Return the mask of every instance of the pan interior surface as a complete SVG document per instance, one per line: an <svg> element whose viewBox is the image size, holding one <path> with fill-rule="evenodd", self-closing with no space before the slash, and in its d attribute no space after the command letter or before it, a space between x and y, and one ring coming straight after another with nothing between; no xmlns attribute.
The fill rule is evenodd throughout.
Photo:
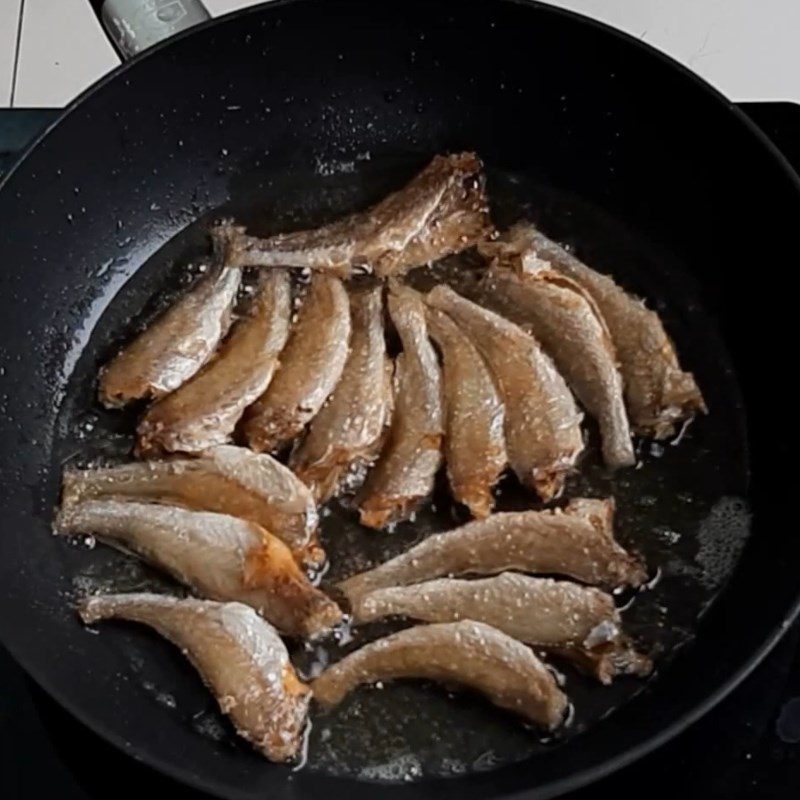
<svg viewBox="0 0 800 800"><path fill-rule="evenodd" d="M597 431L589 424L589 449L564 496L614 497L617 505L616 534L623 545L645 555L653 579L643 591L621 595L626 627L663 672L676 650L692 641L700 618L732 571L749 529L744 417L738 385L715 324L702 309L696 286L673 256L631 233L621 221L567 193L489 167L489 192L496 222L503 227L521 218L532 219L582 253L586 244L605 253L604 267L636 295L654 299L688 369L693 370L706 393L712 414L698 420L672 442L639 442L640 467L612 473L605 469L597 451ZM130 455L136 413L102 412L95 399L97 371L106 358L181 290L208 249L207 229L215 219L232 217L265 234L313 225L366 205L412 175L419 163L412 156L329 163L308 173L273 176L277 187L265 193L252 173L236 199L202 217L141 266L107 303L72 372L58 418L51 465L55 474L64 464L107 464ZM333 711L313 714L305 769L322 773L393 782L471 773L511 763L565 743L642 690L644 681L623 677L607 688L555 661L573 705L569 725L560 733L543 735L474 697L416 683L400 682L359 690ZM357 523L357 512L336 501L323 510L322 537L331 564L323 582L330 584L396 555L432 533L449 529L469 519L450 497L442 479L432 502L390 533L369 531ZM65 566L78 595L113 589L181 590L128 556L103 549L90 553L70 551ZM295 662L308 677L370 640L403 626L384 622L357 629L342 644L334 637L295 648ZM150 671L150 640L142 647L121 641L119 655L136 665L130 677L193 728L198 703L178 704L169 685ZM469 253L411 273L409 281L424 289L442 280L465 290L483 266ZM497 510L541 508L533 494L507 476L499 487ZM201 732L235 746L236 736L221 714L204 702Z"/></svg>
<svg viewBox="0 0 800 800"><path fill-rule="evenodd" d="M792 299L750 268L780 265L793 246L791 231L800 209L796 180L756 134L711 90L637 44L562 13L524 3L278 3L244 13L157 49L78 104L8 178L0 192L0 369L3 374L0 423L0 503L6 513L0 547L0 635L27 670L74 713L123 749L182 780L227 798L328 796L332 774L361 779L346 785L355 798L372 796L368 782L461 776L435 785L441 797L478 798L532 791L546 798L615 768L675 731L743 675L795 609L798 542L783 533L792 487L779 466L789 454L763 386L769 347L753 348L752 307L770 308L772 344L791 340ZM298 773L270 766L234 741L190 667L166 644L138 628L118 626L91 637L76 622L70 605L81 592L110 588L173 588L158 576L104 547L90 552L48 536L63 463L115 460L130 446L131 416L103 413L94 402L95 370L132 331L186 284L187 266L207 250L204 229L215 216L234 214L258 233L313 224L367 204L402 182L436 152L475 149L488 164L490 193L500 225L525 215L659 309L686 368L695 372L712 412L689 428L679 446L643 446L642 467L609 478L592 451L566 493L617 497L617 535L663 571L652 587L634 598L627 624L643 643L678 655L657 658L658 674L645 684L626 679L605 690L565 672L576 716L564 735L549 743L472 697L406 684L360 691L336 712L314 719L307 768ZM323 522L326 543L339 574L383 559L425 534L457 523L443 494L436 494L435 508L390 536L363 533L336 505ZM531 501L508 480L501 487L500 508L518 507ZM335 644L297 655L307 666L342 654ZM414 785L381 790L411 798ZM770 592L752 591L769 576ZM364 553L358 565L344 554Z"/></svg>

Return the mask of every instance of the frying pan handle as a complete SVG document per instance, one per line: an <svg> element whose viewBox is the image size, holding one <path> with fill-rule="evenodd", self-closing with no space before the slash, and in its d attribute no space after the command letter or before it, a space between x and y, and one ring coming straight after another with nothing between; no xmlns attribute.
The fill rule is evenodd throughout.
<svg viewBox="0 0 800 800"><path fill-rule="evenodd" d="M100 18L106 33L122 59L127 60L143 50L179 32L211 18L211 15L200 0L91 0L93 7Z"/></svg>

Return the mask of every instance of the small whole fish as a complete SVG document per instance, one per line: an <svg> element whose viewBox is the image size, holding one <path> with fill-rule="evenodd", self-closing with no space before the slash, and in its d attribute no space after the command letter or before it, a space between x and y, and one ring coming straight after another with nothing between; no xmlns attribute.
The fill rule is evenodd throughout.
<svg viewBox="0 0 800 800"><path fill-rule="evenodd" d="M339 381L348 355L351 324L347 292L339 279L329 275L319 274L314 276L280 359L280 366L265 393L247 410L243 424L243 431L250 447L260 452L274 452L296 437L317 414Z"/></svg>
<svg viewBox="0 0 800 800"><path fill-rule="evenodd" d="M381 455L356 498L362 524L374 528L380 528L408 518L432 491L436 473L441 463L443 422L441 375L436 355L428 338L424 304L419 294L408 287L396 285L391 288L388 298L389 313L402 342L403 351L395 361L394 408L391 427Z"/></svg>
<svg viewBox="0 0 800 800"><path fill-rule="evenodd" d="M149 399L155 400L174 391L192 377L211 357L230 324L232 307L239 285L241 270L230 267L221 267L200 280L188 293L172 306L101 369L98 392L101 403L108 408L121 408L134 400Z"/></svg>
<svg viewBox="0 0 800 800"><path fill-rule="evenodd" d="M549 357L542 351L535 339L515 324L461 296L447 286L438 285L427 296L427 303L451 317L483 355L497 383L505 408L505 437L509 463L522 484L535 490L543 500L550 500L561 492L567 474L584 448L580 425L582 417L564 380Z"/></svg>
<svg viewBox="0 0 800 800"><path fill-rule="evenodd" d="M138 454L145 456L174 452L198 453L215 445L226 443L246 408L264 392L271 380L288 335L291 309L291 289L288 273L284 270L274 270L263 274L255 297L247 315L235 324L229 336L222 344L215 358L181 388L152 405L138 424Z"/></svg>
<svg viewBox="0 0 800 800"><path fill-rule="evenodd" d="M478 290L478 302L530 331L550 356L580 401L599 424L605 463L612 468L634 465L635 458L623 393L623 382L617 367L616 351L602 315L590 295L575 281L538 260L525 232L517 227L495 241L480 244L479 251L493 261L493 266L484 277Z"/></svg>
<svg viewBox="0 0 800 800"><path fill-rule="evenodd" d="M138 399L157 399L177 389L193 376L211 357L230 326L232 308L240 282L241 270L218 264L100 370L98 398L105 407L118 408Z"/></svg>
<svg viewBox="0 0 800 800"><path fill-rule="evenodd" d="M588 584L616 587L621 585L640 586L648 577L641 561L624 550L613 538L613 500L572 499L564 509L496 513L485 519L473 521L453 530L430 536L409 550L370 570L346 579L338 586L353 606L366 594L386 587L410 585L445 576L498 574L509 570L550 575L563 575Z"/></svg>
<svg viewBox="0 0 800 800"><path fill-rule="evenodd" d="M467 506L474 517L483 518L491 513L494 503L492 488L499 478L507 463L504 429L505 414L503 404L489 369L478 351L469 339L447 315L434 309L428 309L427 318L430 332L442 355L444 395L445 427L444 449L447 473L452 494L456 500Z"/></svg>
<svg viewBox="0 0 800 800"><path fill-rule="evenodd" d="M413 585L383 588L360 597L352 609L354 622L362 623L398 615L429 623L452 622L467 619L485 623L526 644L558 652L584 668L591 663L593 674L606 684L617 674L649 674L652 666L648 658L635 652L622 632L622 624L612 596L598 589L569 582L505 572L495 577L473 580L444 578Z"/></svg>
<svg viewBox="0 0 800 800"><path fill-rule="evenodd" d="M145 593L94 596L83 600L78 608L81 619L88 625L104 620L121 619L148 625L179 648L187 656L217 700L223 713L229 716L239 734L271 761L282 762L293 758L299 751L311 696L310 688L299 680L292 666L286 649L276 631L250 608L239 603L223 603Z"/></svg>
<svg viewBox="0 0 800 800"><path fill-rule="evenodd" d="M598 273L528 223L521 223L508 231L511 237L525 236L531 247L531 253L539 260L575 281L591 296L603 315L616 348L624 384L628 412L635 431L642 435L662 439L671 436L682 421L690 419L697 413L706 411L704 400L692 374L681 370L673 343L668 336L657 313L646 308L642 301L629 294L608 276Z"/></svg>
<svg viewBox="0 0 800 800"><path fill-rule="evenodd" d="M391 414L391 363L387 358L383 321L382 286L376 286L364 291L353 292L350 296L352 326L351 349L340 380L331 397L311 423L303 440L290 456L289 465L298 477L309 486L317 502L324 503L338 492L346 476L357 466L369 466L375 459Z"/></svg>
<svg viewBox="0 0 800 800"><path fill-rule="evenodd" d="M554 729L563 721L568 699L558 687L551 673L529 648L498 630L480 622L466 621L412 627L366 645L325 670L311 685L315 699L325 707L335 706L359 685L404 678L422 678L450 685L456 684L481 693L497 706L510 710L547 729Z"/></svg>
<svg viewBox="0 0 800 800"><path fill-rule="evenodd" d="M110 545L135 553L203 596L214 600L242 602L254 608L286 635L309 637L325 632L341 620L342 614L337 605L311 583L298 566L285 544L254 523L224 514L188 510L180 507L124 500L105 499L86 501L61 509L55 521L55 532L62 535L89 534Z"/></svg>
<svg viewBox="0 0 800 800"><path fill-rule="evenodd" d="M482 165L475 153L460 153L446 156L438 155L403 188L389 195L371 208L336 221L317 229L281 234L265 239L244 235L237 231L232 234L228 262L231 266L300 267L331 271L344 277L372 270L380 277L400 276L410 269L469 248L491 231Z"/></svg>
<svg viewBox="0 0 800 800"><path fill-rule="evenodd" d="M115 497L179 504L192 509L229 514L258 524L289 546L298 562L311 567L320 567L326 558L316 539L318 516L314 499L306 486L286 467L269 455L253 453L250 449L228 445L218 445L200 453L197 458L179 458L138 462L100 469L66 469L63 478L62 505L67 507L88 499Z"/></svg>

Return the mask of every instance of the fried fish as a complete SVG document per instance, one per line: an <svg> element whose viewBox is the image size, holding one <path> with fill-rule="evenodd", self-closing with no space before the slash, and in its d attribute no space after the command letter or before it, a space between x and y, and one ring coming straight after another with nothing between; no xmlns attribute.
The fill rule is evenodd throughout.
<svg viewBox="0 0 800 800"><path fill-rule="evenodd" d="M137 426L139 455L151 456L167 452L183 452L196 453L228 440L246 408L264 393L271 380L288 335L291 309L291 286L286 270L275 270L264 273L248 314L236 323L214 359L179 389L151 406Z"/></svg>
<svg viewBox="0 0 800 800"><path fill-rule="evenodd" d="M311 695L309 688L298 679L282 641L272 627L247 606L235 602L223 603L143 593L96 596L85 599L79 606L79 614L86 625L103 620L121 619L148 625L183 651L216 698L223 713L229 716L239 734L271 761L282 762L294 757L299 750Z"/></svg>
<svg viewBox="0 0 800 800"><path fill-rule="evenodd" d="M235 232L232 236L228 262L231 266L300 267L331 271L342 276L371 270L381 277L402 275L409 270L472 246L491 231L482 165L475 153L465 153L437 156L403 188L389 195L370 209L348 216L317 229L285 233L262 239Z"/></svg>
<svg viewBox="0 0 800 800"><path fill-rule="evenodd" d="M642 301L629 294L608 276L596 272L528 223L520 223L509 231L510 238L526 240L533 257L575 281L591 296L603 315L616 348L623 380L628 411L634 430L640 434L661 439L672 435L679 423L707 410L702 395L692 375L681 370L675 349L657 313L648 309Z"/></svg>
<svg viewBox="0 0 800 800"><path fill-rule="evenodd" d="M180 507L124 500L87 500L60 510L55 522L55 532L62 535L89 534L113 546L135 553L203 596L215 600L242 602L256 609L282 632L295 636L314 636L328 629L340 621L342 615L337 605L311 583L295 561L286 545L256 524L229 515L188 510Z"/></svg>
<svg viewBox="0 0 800 800"><path fill-rule="evenodd" d="M489 575L511 570L532 573L567 576L588 584L616 587L622 585L640 586L646 579L647 574L640 560L623 549L613 538L613 500L581 499L571 500L564 509L496 513L485 519L474 521L450 531L430 536L404 553L368 571L351 577L338 585L352 605L364 594L386 587L410 585L440 577L472 574Z"/></svg>
<svg viewBox="0 0 800 800"><path fill-rule="evenodd" d="M597 420L601 433L603 457L607 465L613 468L633 465L635 461L630 429L623 394L623 382L617 367L616 351L602 315L590 295L575 281L536 259L526 239L507 234L496 241L484 243L478 249L493 260L493 267L484 277L478 290L478 302L529 330L550 356L584 407Z"/></svg>
<svg viewBox="0 0 800 800"><path fill-rule="evenodd" d="M554 729L562 722L567 706L567 698L558 687L553 676L529 648L494 628L480 622L467 620L459 622L419 626L407 629L373 642L350 654L323 672L312 684L315 699L325 707L334 706L359 685L401 678L422 678L450 685L457 684L481 693L497 706L510 710L547 729Z"/></svg>
<svg viewBox="0 0 800 800"><path fill-rule="evenodd" d="M323 503L337 493L346 475L355 467L369 465L378 455L377 450L390 416L392 390L390 364L386 352L383 321L382 286L376 286L367 290L354 292L350 296L352 331L350 352L340 380L329 401L315 417L299 447L291 454L289 465L296 475L310 487L318 503Z"/></svg>
<svg viewBox="0 0 800 800"><path fill-rule="evenodd" d="M580 424L582 417L563 378L533 337L508 320L466 299L448 287L440 284L427 295L427 304L448 314L469 337L484 357L495 379L505 406L505 436L509 462L521 483L535 490L545 501L558 495L583 446Z"/></svg>
<svg viewBox="0 0 800 800"><path fill-rule="evenodd" d="M351 325L347 292L339 279L329 275L319 274L314 276L280 359L280 366L265 393L246 411L243 426L244 435L250 447L260 452L274 452L296 437L317 414L338 382L348 356Z"/></svg>
<svg viewBox="0 0 800 800"><path fill-rule="evenodd" d="M436 355L428 338L424 304L418 293L408 287L393 285L388 296L389 313L402 342L403 350L395 362L394 409L392 423L384 449L356 498L362 524L375 528L381 528L409 517L424 498L432 492L435 475L440 465L443 428L441 377Z"/></svg>
<svg viewBox="0 0 800 800"><path fill-rule="evenodd" d="M177 389L193 376L211 357L229 327L232 308L240 282L241 270L219 265L195 284L189 291L116 355L100 372L98 393L101 403L106 407L117 408L139 399L157 399Z"/></svg>
<svg viewBox="0 0 800 800"><path fill-rule="evenodd" d="M369 622L389 616L401 615L425 622L452 622L467 619L485 623L524 643L556 652L572 660L582 669L591 664L591 671L602 683L609 683L616 674L648 674L651 669L650 659L636 652L622 632L622 624L612 596L596 588L584 586L572 582L505 572L495 577L473 580L444 578L413 585L380 589L359 598L353 608L353 620L358 623Z"/></svg>
<svg viewBox="0 0 800 800"><path fill-rule="evenodd" d="M504 407L490 371L479 352L469 339L447 315L434 309L428 309L427 317L431 336L442 354L445 422L444 450L447 473L452 494L456 500L467 506L474 517L482 518L490 515L494 502L491 489L499 478L507 463L504 429Z"/></svg>
<svg viewBox="0 0 800 800"><path fill-rule="evenodd" d="M318 518L314 499L306 486L286 467L269 455L253 453L250 449L228 445L218 445L200 453L197 458L178 458L131 463L108 468L66 470L63 479L62 504L66 507L87 499L115 497L179 504L189 508L237 516L260 525L288 545L299 562L311 566L320 566L326 556L316 542Z"/></svg>

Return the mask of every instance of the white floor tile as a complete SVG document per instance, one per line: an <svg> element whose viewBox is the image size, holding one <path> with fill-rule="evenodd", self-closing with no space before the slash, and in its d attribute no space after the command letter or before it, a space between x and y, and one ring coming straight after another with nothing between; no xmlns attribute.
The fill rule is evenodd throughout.
<svg viewBox="0 0 800 800"><path fill-rule="evenodd" d="M21 0L0 0L0 107L10 105L14 58L15 58L19 16Z"/></svg>
<svg viewBox="0 0 800 800"><path fill-rule="evenodd" d="M554 5L569 8L628 32L669 54L706 79L733 100L800 100L800 2L796 0L549 0Z"/></svg>
<svg viewBox="0 0 800 800"><path fill-rule="evenodd" d="M64 105L96 80L118 64L119 60L105 36L87 0L25 0L15 100L15 105L22 107L59 107Z"/></svg>
<svg viewBox="0 0 800 800"><path fill-rule="evenodd" d="M15 104L22 107L63 106L119 63L119 59L108 42L87 0L25 0L25 10ZM207 7L214 17L252 4L254 0L206 0ZM0 106L7 105L7 98L0 90ZM15 3L19 0L0 0L0 7L10 2Z"/></svg>
<svg viewBox="0 0 800 800"><path fill-rule="evenodd" d="M706 78L733 99L792 99L800 103L800 0L550 0L555 5L570 8L618 27L660 48ZM26 0L16 94L17 106L63 105L114 66L118 61L85 0ZM0 0L0 106L8 103L9 66L13 63L13 24L6 21L21 0ZM252 4L252 0L203 0L215 16Z"/></svg>
<svg viewBox="0 0 800 800"><path fill-rule="evenodd" d="M254 0L203 0L210 13L214 16L219 16L246 6L254 5Z"/></svg>

